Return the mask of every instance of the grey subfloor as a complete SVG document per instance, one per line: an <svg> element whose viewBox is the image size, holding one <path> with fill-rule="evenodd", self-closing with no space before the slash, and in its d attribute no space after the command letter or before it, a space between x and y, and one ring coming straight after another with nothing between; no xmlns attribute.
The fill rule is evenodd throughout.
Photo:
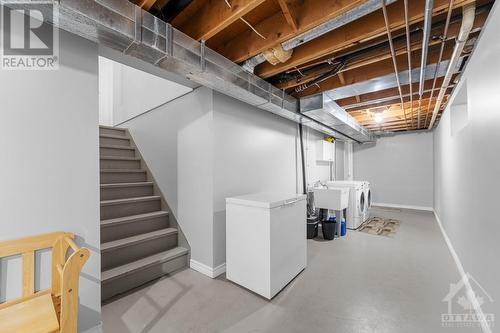
<svg viewBox="0 0 500 333"><path fill-rule="evenodd" d="M228 281L222 276L214 280L189 269L160 280L103 307L104 333L170 332L388 332L480 332L479 328L444 328L441 324L441 313L447 312L447 305L441 301L449 290L449 284L459 281L459 273L431 212L390 210L376 207L371 214L377 216L401 219L401 227L394 237L390 238L351 231L346 238L329 241L318 239L308 241L308 267L270 302Z"/></svg>

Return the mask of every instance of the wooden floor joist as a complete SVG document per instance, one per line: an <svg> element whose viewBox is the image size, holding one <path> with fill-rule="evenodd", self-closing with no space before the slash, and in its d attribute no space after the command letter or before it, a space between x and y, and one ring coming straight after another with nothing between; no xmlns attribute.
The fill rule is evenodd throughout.
<svg viewBox="0 0 500 333"><path fill-rule="evenodd" d="M299 93L298 96L305 96L342 87L348 85L350 85L389 75L394 74L394 69L392 59L384 59L386 60L379 61L375 67L368 70L366 68L362 67L357 68L343 72L345 84L341 83L338 77L335 76L322 82L319 88L317 86L313 86ZM439 55L439 49L435 47L429 49L428 58L428 64L434 64L438 61ZM421 57L421 51L419 50L412 53L412 64L415 68L419 68L419 61ZM396 57L400 68L408 68L406 54L403 54ZM443 60L449 60L453 50L449 48L444 51Z"/></svg>
<svg viewBox="0 0 500 333"><path fill-rule="evenodd" d="M297 29L295 32L281 11L276 13L253 27L267 38L263 39L256 35L250 30L225 43L224 45L214 46L214 50L225 56L229 59L237 63L241 62L281 43L291 38L297 34L302 33L347 11L358 6L365 1L359 0L339 0L335 1L325 0L317 0L313 1L305 1L293 11L299 15L295 18L297 22Z"/></svg>
<svg viewBox="0 0 500 333"><path fill-rule="evenodd" d="M359 101L357 101L356 97L350 97L342 99L336 101L339 105L345 108L350 111L370 107L369 105L378 103L377 101L381 99L392 97L392 99L398 99L399 97L397 88L391 88L389 89L372 92L371 93L358 95ZM432 87L433 80L431 79L425 81L424 88L424 92L429 91ZM408 99L407 95L409 94L409 85L402 85L402 91L405 98ZM418 97L418 93L419 83L415 82L413 85L413 90L414 98ZM435 89L435 96L443 81L442 77L437 79L437 83ZM371 103L372 104L363 104L363 106L357 107L352 106L361 103ZM452 79L452 81L456 78L456 74Z"/></svg>
<svg viewBox="0 0 500 333"><path fill-rule="evenodd" d="M254 73L285 92L299 98L380 78L394 74L394 67L388 40L388 29L392 37L397 66L400 73L407 72L409 62L417 74L421 59L426 0L396 1L387 6L389 29L386 28L383 12L381 8L316 37L295 47L289 59L275 65L265 62L255 66ZM209 48L238 64L277 46L341 15L352 15L352 11L371 0L157 0L130 0L197 40L204 40ZM428 72L423 95L419 95L419 82L409 84L407 73L401 86L403 102L396 86L378 91L378 87L358 89L359 85L343 91L347 97L335 101L370 130L384 129L398 131L405 127L404 111L411 129L417 129L418 114L422 123L430 110L427 100L432 96L435 100L443 79L438 76L435 88ZM474 3L476 11L474 24L462 57L471 53L495 0L434 0L428 50L427 66L437 64L441 45L444 49L442 61L449 60L462 24L462 7ZM388 109L382 126L374 121L372 111L382 107ZM451 95L459 75L455 74L445 96ZM406 105L411 98L414 102L411 107L400 108L402 102ZM339 64L343 64L337 74L333 71ZM405 12L405 2L408 6L407 22ZM423 98L419 106L414 103ZM410 86L413 93L410 97Z"/></svg>
<svg viewBox="0 0 500 333"><path fill-rule="evenodd" d="M342 72L357 68L371 65L383 60L390 59L391 55L388 48L380 48L365 53L347 64L341 71ZM332 69L327 67L315 71L309 75L302 76L299 81L295 80L291 80L281 83L277 83L276 86L281 89L289 89L301 84L306 83L314 79L327 72ZM454 41L458 35L461 23L459 22L454 22L449 28L447 38L448 47L453 47ZM403 55L407 53L407 49L404 40L400 40L394 43L396 55ZM484 12L483 14L477 16L474 26L473 31L478 32L485 23L487 16ZM414 40L411 46L411 52L421 50L422 46L422 40ZM431 30L431 36L438 36L442 35L443 26ZM440 45L441 41L440 39L430 40L429 47Z"/></svg>
<svg viewBox="0 0 500 333"><path fill-rule="evenodd" d="M296 13L292 13L292 5L289 0L277 0L279 5L280 5L281 9L286 20L290 26L294 31L298 31L298 26L297 22L295 18Z"/></svg>
<svg viewBox="0 0 500 333"><path fill-rule="evenodd" d="M386 34L384 20L381 12L375 12L346 25L332 31L308 43L302 45L295 48L291 59L286 62L274 66L268 63L261 64L255 69L255 73L263 78L267 78L306 62L331 54L335 54L356 44L362 41L367 41ZM391 30L404 29L404 21L403 2L399 1L388 6L388 13L391 24ZM411 0L409 8L409 16L411 24L423 21L424 17L425 0ZM448 9L449 0L436 0L434 3L434 15L438 15L443 13ZM458 8L468 3L472 3L472 0L454 1L454 8ZM231 59L236 62L245 60L245 57L240 57L240 59L232 58L230 54L221 52Z"/></svg>
<svg viewBox="0 0 500 333"><path fill-rule="evenodd" d="M193 38L199 40L207 40L230 25L237 20L264 2L266 0L234 0L230 3L231 7L224 1L215 1L195 0L173 20L172 25Z"/></svg>

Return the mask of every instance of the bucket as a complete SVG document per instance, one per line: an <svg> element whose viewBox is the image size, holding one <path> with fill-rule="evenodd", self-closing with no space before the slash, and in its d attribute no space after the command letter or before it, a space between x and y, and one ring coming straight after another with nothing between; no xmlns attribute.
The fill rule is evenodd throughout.
<svg viewBox="0 0 500 333"><path fill-rule="evenodd" d="M312 239L318 236L318 223L317 221L315 222L308 222L307 225L307 239Z"/></svg>
<svg viewBox="0 0 500 333"><path fill-rule="evenodd" d="M316 217L311 217L307 219L307 239L312 239L318 236L318 231L319 219Z"/></svg>
<svg viewBox="0 0 500 333"><path fill-rule="evenodd" d="M333 240L334 238L336 227L336 222L331 220L323 220L322 222L322 226L323 238L326 240Z"/></svg>

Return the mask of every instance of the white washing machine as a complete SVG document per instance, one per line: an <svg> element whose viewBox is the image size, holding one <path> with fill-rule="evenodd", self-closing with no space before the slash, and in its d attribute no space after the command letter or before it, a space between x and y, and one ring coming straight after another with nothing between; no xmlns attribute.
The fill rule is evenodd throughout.
<svg viewBox="0 0 500 333"><path fill-rule="evenodd" d="M363 221L364 221L368 220L370 216L370 212L372 196L370 187L370 183L367 181L361 181L362 185L365 195L365 204L364 217Z"/></svg>
<svg viewBox="0 0 500 333"><path fill-rule="evenodd" d="M347 210L346 216L347 228L352 229L356 229L364 222L365 216L366 201L364 188L362 182L352 181L331 181L327 182L327 188L336 188L340 187L344 188L346 187L350 188L350 192L349 203Z"/></svg>

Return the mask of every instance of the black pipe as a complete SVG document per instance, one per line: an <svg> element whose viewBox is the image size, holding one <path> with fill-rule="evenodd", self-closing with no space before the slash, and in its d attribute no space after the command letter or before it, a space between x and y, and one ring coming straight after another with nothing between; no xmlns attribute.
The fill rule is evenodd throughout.
<svg viewBox="0 0 500 333"><path fill-rule="evenodd" d="M318 84L334 76L344 67L345 63L345 61L341 61L340 63L335 66L335 68L328 72L322 75L317 78L296 87L295 92L298 93L303 91L312 86L316 84Z"/></svg>
<svg viewBox="0 0 500 333"><path fill-rule="evenodd" d="M303 194L307 194L306 181L305 161L304 147L303 138L303 126L300 122L299 127L299 135L300 139L301 157L302 171L303 189Z"/></svg>
<svg viewBox="0 0 500 333"><path fill-rule="evenodd" d="M338 61L332 60L331 62L327 62L316 65L305 69L300 71L287 72L279 74L279 75L274 77L269 81L273 84L277 84L284 83L294 80L298 83L302 78L313 74L318 71L325 69L328 69L338 64Z"/></svg>

